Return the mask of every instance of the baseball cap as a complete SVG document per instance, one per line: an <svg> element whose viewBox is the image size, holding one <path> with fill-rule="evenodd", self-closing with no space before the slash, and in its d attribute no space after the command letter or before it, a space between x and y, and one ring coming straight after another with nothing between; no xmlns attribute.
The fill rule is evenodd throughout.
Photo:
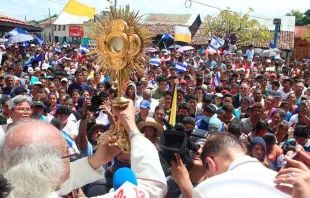
<svg viewBox="0 0 310 198"><path fill-rule="evenodd" d="M32 103L32 107L39 106L43 108L44 108L44 105L42 101L35 101Z"/></svg>
<svg viewBox="0 0 310 198"><path fill-rule="evenodd" d="M39 81L35 82L34 81L33 85L38 85L42 87L43 87L43 84Z"/></svg>
<svg viewBox="0 0 310 198"><path fill-rule="evenodd" d="M216 92L215 97L223 98L223 94L219 93L217 93Z"/></svg>
<svg viewBox="0 0 310 198"><path fill-rule="evenodd" d="M179 84L185 84L186 86L187 82L183 79L181 80L180 80Z"/></svg>
<svg viewBox="0 0 310 198"><path fill-rule="evenodd" d="M28 71L29 73L33 73L34 71L32 67L28 67Z"/></svg>
<svg viewBox="0 0 310 198"><path fill-rule="evenodd" d="M36 67L34 71L37 72L41 72L41 69L38 67Z"/></svg>
<svg viewBox="0 0 310 198"><path fill-rule="evenodd" d="M270 76L271 77L275 77L276 79L277 75L275 73L271 73Z"/></svg>
<svg viewBox="0 0 310 198"><path fill-rule="evenodd" d="M62 77L61 82L68 82L68 79L67 78L63 78Z"/></svg>
<svg viewBox="0 0 310 198"><path fill-rule="evenodd" d="M151 103L147 100L143 100L140 104L140 108L147 109L145 108L150 108Z"/></svg>
<svg viewBox="0 0 310 198"><path fill-rule="evenodd" d="M227 90L223 90L221 93L224 95L228 94L232 94Z"/></svg>
<svg viewBox="0 0 310 198"><path fill-rule="evenodd" d="M271 63L271 61L272 60L268 59L267 58L266 63Z"/></svg>

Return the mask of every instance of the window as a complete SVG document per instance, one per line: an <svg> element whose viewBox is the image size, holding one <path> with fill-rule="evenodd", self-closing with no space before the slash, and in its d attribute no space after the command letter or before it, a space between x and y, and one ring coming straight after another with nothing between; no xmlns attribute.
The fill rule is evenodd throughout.
<svg viewBox="0 0 310 198"><path fill-rule="evenodd" d="M65 31L66 27L67 26L63 25L63 29L61 30Z"/></svg>
<svg viewBox="0 0 310 198"><path fill-rule="evenodd" d="M61 31L61 25L59 25L58 30L59 31Z"/></svg>
<svg viewBox="0 0 310 198"><path fill-rule="evenodd" d="M57 28L56 25L53 25L53 29L55 32Z"/></svg>

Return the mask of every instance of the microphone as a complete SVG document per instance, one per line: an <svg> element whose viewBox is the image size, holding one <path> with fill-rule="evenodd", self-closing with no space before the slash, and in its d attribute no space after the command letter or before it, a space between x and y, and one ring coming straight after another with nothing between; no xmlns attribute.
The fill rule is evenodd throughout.
<svg viewBox="0 0 310 198"><path fill-rule="evenodd" d="M130 168L124 167L125 168L120 168L114 173L113 178L113 187L115 191L120 187L126 182L128 182L133 183L131 184L138 186L136 177L134 173Z"/></svg>

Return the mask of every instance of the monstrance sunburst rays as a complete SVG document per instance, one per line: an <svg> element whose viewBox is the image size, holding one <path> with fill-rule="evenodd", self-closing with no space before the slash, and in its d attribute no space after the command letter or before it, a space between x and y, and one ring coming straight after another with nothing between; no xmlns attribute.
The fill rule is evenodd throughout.
<svg viewBox="0 0 310 198"><path fill-rule="evenodd" d="M141 16L138 16L139 12L131 11L128 5L124 8L118 9L114 7L110 7L110 11L105 13L103 17L94 23L90 33L89 37L95 39L97 45L94 51L94 58L97 62L99 66L98 70L104 70L102 71L110 73L111 80L114 81L117 79L117 75L121 75L124 79L125 82L130 80L130 73L136 71L140 73L144 73L144 65L148 63L148 58L143 52L143 48L148 45L151 41L151 36L144 27L138 24L142 20ZM140 38L141 42L141 48L138 53L134 54L130 52L135 49L135 42L131 43L128 49L128 52L124 58L127 62L127 64L124 68L120 70L116 70L109 60L110 58L106 51L107 43L101 41L111 32L110 21L120 19L126 22L129 27L123 31L128 37L135 34Z"/></svg>
<svg viewBox="0 0 310 198"><path fill-rule="evenodd" d="M96 40L96 48L93 54L99 66L99 70L105 70L102 72L109 72L112 81L117 80L118 88L118 97L112 101L112 106L117 107L124 107L128 105L129 99L123 97L123 90L122 90L124 82L130 80L130 73L134 71L140 73L144 73L144 65L147 64L147 57L143 52L143 48L151 41L151 37L143 27L139 25L141 19L136 12L130 11L130 7L126 6L125 8L116 9L115 7L111 7L109 12L106 13L103 17L92 24L90 28L91 30L89 37ZM130 143L128 135L120 122L116 122L115 125L111 126L111 129L98 138L97 142L100 144L106 136L115 136L119 137L117 141L114 145L119 146L122 151L126 153L130 152Z"/></svg>

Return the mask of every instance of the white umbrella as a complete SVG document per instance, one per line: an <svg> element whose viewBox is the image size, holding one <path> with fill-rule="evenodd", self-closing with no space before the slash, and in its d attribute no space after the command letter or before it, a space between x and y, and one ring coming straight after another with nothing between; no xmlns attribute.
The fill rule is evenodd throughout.
<svg viewBox="0 0 310 198"><path fill-rule="evenodd" d="M11 37L8 40L8 45L11 45L15 43L30 41L34 39L27 31L17 28L14 29L7 34Z"/></svg>
<svg viewBox="0 0 310 198"><path fill-rule="evenodd" d="M185 46L181 47L176 51L181 52L190 50L194 50L195 49L191 46Z"/></svg>
<svg viewBox="0 0 310 198"><path fill-rule="evenodd" d="M263 57L271 57L276 56L281 53L281 50L275 48L275 49L264 50L262 54Z"/></svg>

